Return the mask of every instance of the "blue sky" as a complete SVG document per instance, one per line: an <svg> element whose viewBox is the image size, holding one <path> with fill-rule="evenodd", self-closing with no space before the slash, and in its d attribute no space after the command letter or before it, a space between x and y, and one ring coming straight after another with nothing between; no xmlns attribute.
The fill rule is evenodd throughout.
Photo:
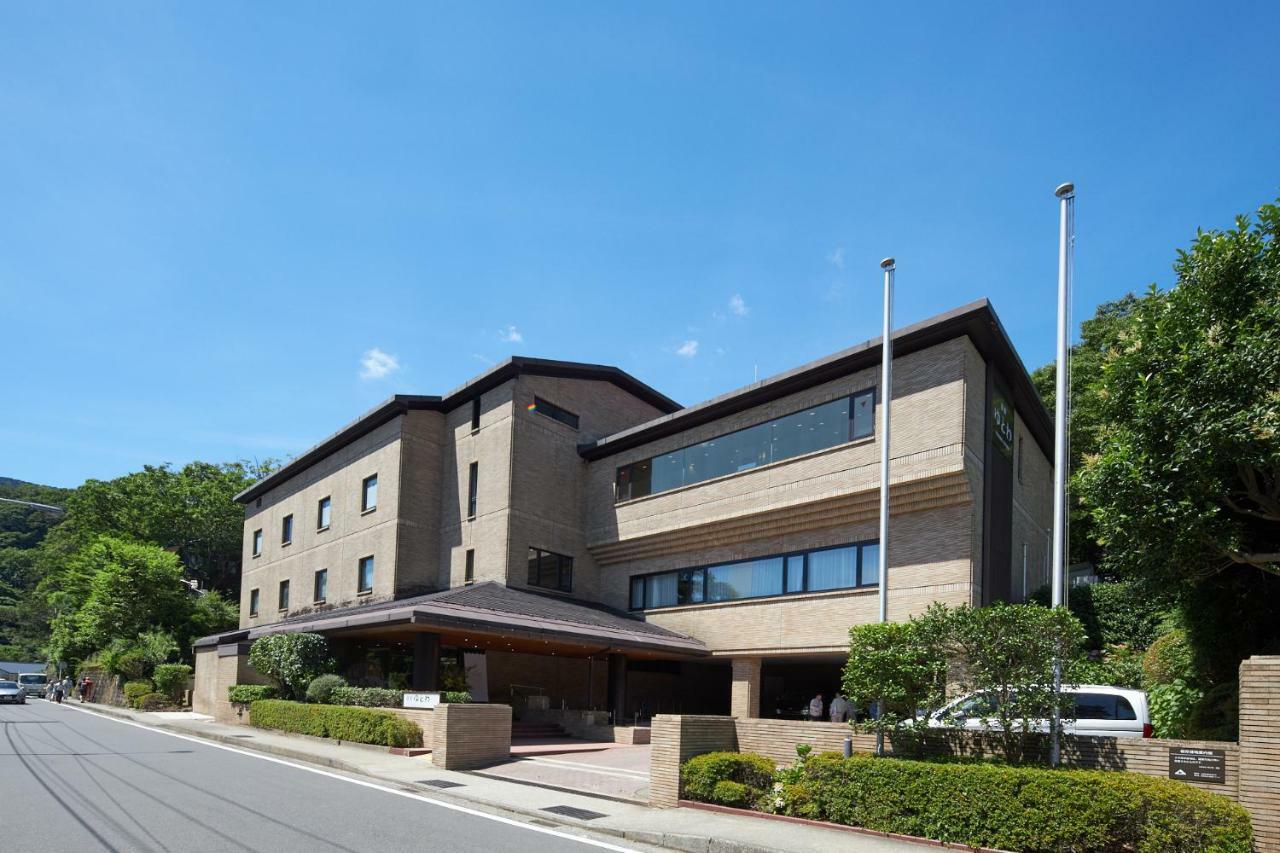
<svg viewBox="0 0 1280 853"><path fill-rule="evenodd" d="M982 296L991 298L1029 368L1051 359L1056 261L1055 184L1071 178L1079 186L1076 319L1129 290L1170 283L1173 254L1201 227L1220 227L1280 193L1280 3L865 4L839 3L225 4L5 4L0 27L0 475L67 486L152 464L295 455L391 393L442 393L512 353L615 364L688 404L878 334L881 257L898 257L897 322L907 324Z"/></svg>

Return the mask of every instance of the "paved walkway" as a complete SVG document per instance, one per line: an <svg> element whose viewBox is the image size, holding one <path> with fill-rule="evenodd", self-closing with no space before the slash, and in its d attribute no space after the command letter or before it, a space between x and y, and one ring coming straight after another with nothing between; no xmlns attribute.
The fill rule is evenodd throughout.
<svg viewBox="0 0 1280 853"><path fill-rule="evenodd" d="M512 747L513 760L479 771L486 776L644 804L648 803L650 746L600 744L597 750L570 750L546 754L521 755Z"/></svg>
<svg viewBox="0 0 1280 853"><path fill-rule="evenodd" d="M837 850L863 853L918 853L928 847L907 841L739 815L722 814L695 809L654 809L643 805L517 783L491 775L441 770L430 763L430 756L408 757L391 755L385 748L334 742L200 719L130 711L113 707L76 703L78 707L237 748L269 754L278 758L327 767L338 772L372 778L463 805L535 819L549 825L590 829L638 845L650 845L700 853L803 853ZM584 762L587 755L610 755L623 751L614 750L565 756L564 762ZM591 813L578 818L546 810L565 807ZM621 756L616 771L622 776L629 769ZM594 765L593 771L602 774L608 765ZM559 759L538 757L543 762Z"/></svg>

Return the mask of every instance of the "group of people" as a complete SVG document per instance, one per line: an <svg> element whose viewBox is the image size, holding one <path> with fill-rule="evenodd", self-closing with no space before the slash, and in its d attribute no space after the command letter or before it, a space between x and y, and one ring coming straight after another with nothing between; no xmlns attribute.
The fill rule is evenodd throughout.
<svg viewBox="0 0 1280 853"><path fill-rule="evenodd" d="M833 698L828 709L824 703L824 697L823 693L818 693L810 701L808 707L808 718L812 721L821 721L824 717L824 707L827 712L827 718L834 723L843 723L848 721L852 713L852 709L847 699L839 694Z"/></svg>
<svg viewBox="0 0 1280 853"><path fill-rule="evenodd" d="M83 702L88 701L92 694L93 684L92 680L87 676L76 683L69 674L64 679L50 683L47 689L46 697L60 704L64 698L70 699L74 691L78 693L79 700Z"/></svg>

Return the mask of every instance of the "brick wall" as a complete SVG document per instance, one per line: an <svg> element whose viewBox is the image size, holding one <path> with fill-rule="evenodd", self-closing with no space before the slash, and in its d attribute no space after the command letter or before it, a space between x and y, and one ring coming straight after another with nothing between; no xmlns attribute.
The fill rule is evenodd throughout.
<svg viewBox="0 0 1280 853"><path fill-rule="evenodd" d="M434 709L406 708L386 708L391 712L418 725L422 732L422 741L421 746L428 749L432 749L432 737L434 721Z"/></svg>
<svg viewBox="0 0 1280 853"><path fill-rule="evenodd" d="M709 752L734 750L738 748L733 718L720 716L670 715L659 715L653 718L651 730L650 787L650 805L657 807L674 807L679 803L679 771L682 763L692 757Z"/></svg>
<svg viewBox="0 0 1280 853"><path fill-rule="evenodd" d="M509 705L489 704L442 704L433 710L431 724L432 764L445 769L469 769L487 766L508 760L510 756L511 728L511 709Z"/></svg>
<svg viewBox="0 0 1280 853"><path fill-rule="evenodd" d="M1250 658L1242 663L1240 669L1240 801L1252 815L1257 850L1280 851L1280 656Z"/></svg>

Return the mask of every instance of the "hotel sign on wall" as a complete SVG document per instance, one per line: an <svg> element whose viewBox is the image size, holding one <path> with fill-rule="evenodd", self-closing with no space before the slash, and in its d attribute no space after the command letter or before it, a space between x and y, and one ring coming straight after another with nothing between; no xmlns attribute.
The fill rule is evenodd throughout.
<svg viewBox="0 0 1280 853"><path fill-rule="evenodd" d="M415 709L432 709L436 707L440 704L440 698L441 694L438 692L423 692L413 693L407 692L403 694L403 707Z"/></svg>
<svg viewBox="0 0 1280 853"><path fill-rule="evenodd" d="M993 441L996 447L1008 458L1012 457L1014 442L1014 414L1012 406L1004 396L998 392L993 395L992 408Z"/></svg>

